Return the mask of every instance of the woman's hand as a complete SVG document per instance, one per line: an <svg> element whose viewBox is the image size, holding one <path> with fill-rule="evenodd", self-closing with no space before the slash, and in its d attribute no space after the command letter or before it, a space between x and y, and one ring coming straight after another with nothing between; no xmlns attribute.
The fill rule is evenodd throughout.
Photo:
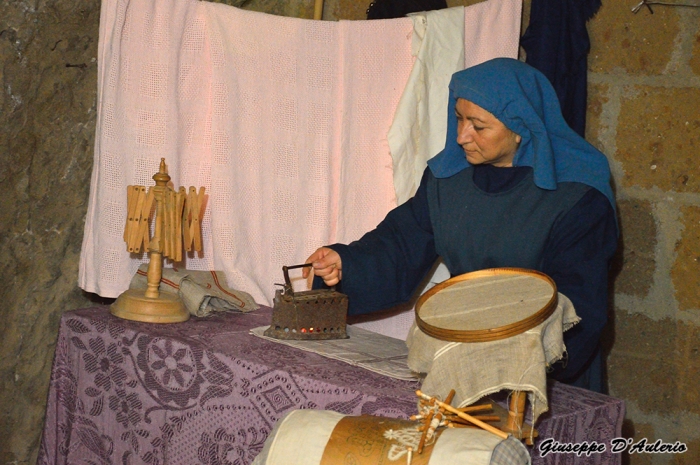
<svg viewBox="0 0 700 465"><path fill-rule="evenodd" d="M342 278L342 274L341 257L337 252L327 247L321 247L308 257L305 263L312 263L313 272L317 276L321 277L327 286L333 286L339 283ZM308 267L302 269L302 275L305 279L310 276L310 270Z"/></svg>

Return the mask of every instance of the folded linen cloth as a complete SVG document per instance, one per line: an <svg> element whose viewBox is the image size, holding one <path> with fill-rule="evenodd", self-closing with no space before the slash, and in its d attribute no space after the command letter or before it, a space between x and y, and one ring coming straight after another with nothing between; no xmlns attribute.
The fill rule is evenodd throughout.
<svg viewBox="0 0 700 465"><path fill-rule="evenodd" d="M230 311L249 312L260 308L251 296L245 292L229 288L226 284L226 279L224 273L220 271L198 271L164 267L159 291L178 295L191 315L199 317L204 317L214 312ZM139 290L147 288L147 274L148 264L142 264L132 279L129 288Z"/></svg>
<svg viewBox="0 0 700 465"><path fill-rule="evenodd" d="M389 377L406 380L416 380L422 378L419 374L412 371L407 365L408 350L405 341L355 327L347 326L348 339L318 340L282 340L265 336L264 332L268 326L251 329L250 333L261 338L307 351L316 353L326 357L342 361Z"/></svg>

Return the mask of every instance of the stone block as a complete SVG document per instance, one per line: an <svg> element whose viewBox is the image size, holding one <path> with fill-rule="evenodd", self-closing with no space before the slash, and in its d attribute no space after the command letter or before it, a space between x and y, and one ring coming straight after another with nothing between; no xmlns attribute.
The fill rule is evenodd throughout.
<svg viewBox="0 0 700 465"><path fill-rule="evenodd" d="M676 259L672 267L671 276L680 310L700 309L700 207L694 206L689 206L681 208L683 229L681 239L677 242L675 250L676 254Z"/></svg>
<svg viewBox="0 0 700 465"><path fill-rule="evenodd" d="M693 73L700 76L700 32L696 32L694 39L695 38L693 45L691 56L689 60L689 65Z"/></svg>
<svg viewBox="0 0 700 465"><path fill-rule="evenodd" d="M688 449L686 453L680 454L675 454L672 458L670 462L673 465L697 465L700 461L700 438L685 443Z"/></svg>
<svg viewBox="0 0 700 465"><path fill-rule="evenodd" d="M357 0L333 0L334 6L331 4L326 4L329 11L335 19L354 20L363 20L367 17L366 12L370 5L371 0L360 2L355 1Z"/></svg>
<svg viewBox="0 0 700 465"><path fill-rule="evenodd" d="M678 405L676 381L677 373L675 367L668 365L665 361L656 359L645 359L629 353L623 354L617 353L614 348L608 359L608 384L612 395L637 403L644 413L664 414L667 410L682 411L683 407Z"/></svg>
<svg viewBox="0 0 700 465"><path fill-rule="evenodd" d="M678 369L678 380L679 398L681 405L685 405L687 412L700 413L700 326L690 323L679 322L677 328L676 352L679 358L675 361Z"/></svg>
<svg viewBox="0 0 700 465"><path fill-rule="evenodd" d="M688 192L700 193L700 164L697 160L700 147L700 114L697 109L700 108L700 88L667 88L640 86L635 89L634 95L622 97L617 129L617 153L615 157L623 165L624 173L622 184L627 187L636 186L644 188L657 187L665 191Z"/></svg>
<svg viewBox="0 0 700 465"><path fill-rule="evenodd" d="M608 96L609 86L604 84L588 84L588 98L586 116L586 139L600 150L603 150L604 145L601 139L602 135L602 131L601 120L605 106L610 100Z"/></svg>
<svg viewBox="0 0 700 465"><path fill-rule="evenodd" d="M653 282L653 275L656 267L655 258L655 249L657 242L657 230L652 211L652 206L649 202L637 200L618 201L618 209L620 224L620 240L617 252L613 261L613 275L617 275L614 282L614 292L632 295L643 298L648 294Z"/></svg>
<svg viewBox="0 0 700 465"><path fill-rule="evenodd" d="M654 438L655 436L653 425L648 423L638 423L631 421L632 426L634 427L629 430L623 430L623 436L632 438L634 442L638 441L644 438ZM623 464L632 465L652 465L653 454L631 454L624 452Z"/></svg>
<svg viewBox="0 0 700 465"><path fill-rule="evenodd" d="M607 362L607 370L611 395L632 401L645 413L657 413L680 409L677 399L676 365L668 361L675 359L673 344L676 334L676 323L670 320L654 321L640 314L630 314L618 309L615 314L614 329L615 341Z"/></svg>
<svg viewBox="0 0 700 465"><path fill-rule="evenodd" d="M307 19L312 19L314 14L314 1L306 1L294 0L290 2L281 2L277 0L249 0L242 8L247 10L261 12L269 14ZM220 3L233 3L233 0L219 0ZM327 1L324 5L324 11L328 6Z"/></svg>
<svg viewBox="0 0 700 465"><path fill-rule="evenodd" d="M607 362L607 370L611 394L635 403L643 413L662 415L662 416L683 413L700 414L700 394L697 388L700 383L700 327L670 319L656 321L640 314L631 314L617 309L615 316L614 330L615 342Z"/></svg>
<svg viewBox="0 0 700 465"><path fill-rule="evenodd" d="M629 74L638 75L651 75L660 74L668 63L673 53L676 37L680 30L678 13L671 8L656 8L653 16L645 9L636 14L631 14L629 2L619 2L609 1L603 3L596 16L589 21L588 28L591 41L591 49L588 62L589 70L598 73L606 73L617 72L621 69Z"/></svg>

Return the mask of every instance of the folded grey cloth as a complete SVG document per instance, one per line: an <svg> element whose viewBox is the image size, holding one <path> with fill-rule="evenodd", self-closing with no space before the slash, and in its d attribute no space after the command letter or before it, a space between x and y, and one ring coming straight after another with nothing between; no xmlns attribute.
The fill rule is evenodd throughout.
<svg viewBox="0 0 700 465"><path fill-rule="evenodd" d="M224 271L200 271L172 268L163 268L161 282L160 291L178 295L191 315L201 317L206 316L214 312L229 311L249 312L259 308L252 296L243 291L232 289L227 286ZM130 285L130 289L147 289L147 274L148 264L142 264L132 279Z"/></svg>

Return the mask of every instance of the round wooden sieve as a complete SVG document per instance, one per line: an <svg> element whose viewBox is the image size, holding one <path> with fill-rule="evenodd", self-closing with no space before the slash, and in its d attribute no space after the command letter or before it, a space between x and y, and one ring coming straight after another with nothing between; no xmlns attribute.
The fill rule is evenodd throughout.
<svg viewBox="0 0 700 465"><path fill-rule="evenodd" d="M419 298L415 307L416 324L424 333L441 340L455 342L485 342L508 338L524 332L544 322L556 309L558 302L557 288L553 280L545 274L537 271L518 268L494 268L467 273L454 277L434 286Z"/></svg>

